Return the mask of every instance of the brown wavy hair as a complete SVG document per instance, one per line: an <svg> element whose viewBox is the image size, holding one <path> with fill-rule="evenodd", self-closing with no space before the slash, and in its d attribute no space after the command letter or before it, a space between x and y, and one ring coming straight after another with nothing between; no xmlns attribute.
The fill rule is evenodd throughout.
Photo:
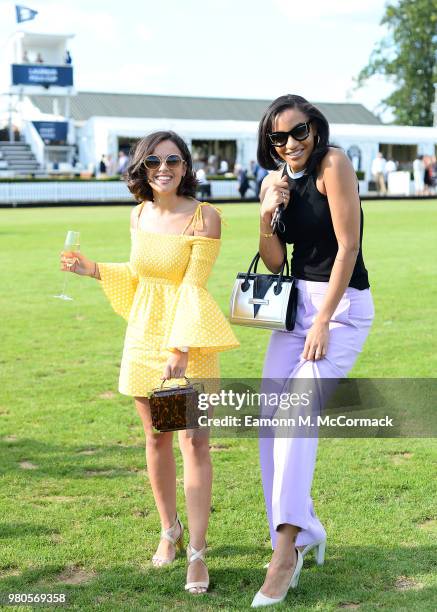
<svg viewBox="0 0 437 612"><path fill-rule="evenodd" d="M168 140L172 142L179 148L182 157L186 163L186 172L179 185L177 191L177 195L190 197L194 198L196 194L197 180L193 168L191 154L185 142L179 135L172 131L158 131L152 133L138 141L133 147L130 152L130 157L128 166L123 176L128 188L134 196L137 201L141 202L146 200L153 201L154 197L153 191L148 181L147 174L147 170L143 163L144 159L153 152L158 144L164 141Z"/></svg>

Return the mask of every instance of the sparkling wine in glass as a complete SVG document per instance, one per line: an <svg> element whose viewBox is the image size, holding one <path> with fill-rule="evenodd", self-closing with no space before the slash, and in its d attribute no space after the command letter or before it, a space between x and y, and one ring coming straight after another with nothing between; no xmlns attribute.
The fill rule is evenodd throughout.
<svg viewBox="0 0 437 612"><path fill-rule="evenodd" d="M67 231L67 233L64 245L63 252L71 252L80 250L80 233L75 231ZM52 296L66 301L70 301L74 299L66 294L67 273L63 273L65 274L64 280L63 287L61 294ZM66 265L69 269L74 263L74 258L67 259Z"/></svg>

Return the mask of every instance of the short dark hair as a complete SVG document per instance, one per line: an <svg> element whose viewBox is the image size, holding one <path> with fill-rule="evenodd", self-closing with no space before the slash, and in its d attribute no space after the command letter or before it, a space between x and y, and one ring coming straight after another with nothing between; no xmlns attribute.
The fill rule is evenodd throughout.
<svg viewBox="0 0 437 612"><path fill-rule="evenodd" d="M319 166L321 161L328 151L330 146L329 141L329 125L327 120L320 110L301 96L291 94L287 94L279 97L272 102L265 112L259 124L258 133L257 159L260 166L268 170L276 170L284 163L269 140L268 134L274 131L274 123L276 118L280 113L289 108L296 108L306 115L309 122L313 123L316 127L318 137L319 137L311 154L307 168L307 171L310 175Z"/></svg>
<svg viewBox="0 0 437 612"><path fill-rule="evenodd" d="M164 141L169 140L175 144L179 149L183 158L186 163L186 172L179 185L176 194L195 198L196 192L197 180L193 168L191 154L185 142L179 135L172 131L158 131L152 133L147 136L140 139L133 147L130 152L129 164L123 177L125 179L127 186L137 201L141 202L146 200L153 201L153 191L147 179L147 170L143 163L144 159L153 152L158 144Z"/></svg>

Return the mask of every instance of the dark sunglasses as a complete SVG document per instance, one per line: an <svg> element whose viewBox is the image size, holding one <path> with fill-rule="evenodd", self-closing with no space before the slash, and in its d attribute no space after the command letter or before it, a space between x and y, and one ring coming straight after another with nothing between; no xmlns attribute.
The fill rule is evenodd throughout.
<svg viewBox="0 0 437 612"><path fill-rule="evenodd" d="M167 156L164 160L158 155L151 155L147 156L143 162L146 168L150 170L154 170L159 168L162 164L164 162L168 169L174 169L180 166L184 161L178 154L172 154Z"/></svg>
<svg viewBox="0 0 437 612"><path fill-rule="evenodd" d="M276 147L281 147L286 145L288 140L289 136L298 141L302 141L309 137L310 131L310 123L308 122L297 124L294 128L287 132L279 131L268 134L271 144Z"/></svg>

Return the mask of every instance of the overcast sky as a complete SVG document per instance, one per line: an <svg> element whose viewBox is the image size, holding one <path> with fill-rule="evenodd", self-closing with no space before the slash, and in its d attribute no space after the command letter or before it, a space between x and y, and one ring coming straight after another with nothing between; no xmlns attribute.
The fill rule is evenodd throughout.
<svg viewBox="0 0 437 612"><path fill-rule="evenodd" d="M0 47L2 51L7 38L17 29L36 32L76 34L71 46L75 72L75 85L77 90L233 97L272 99L284 93L297 93L315 102L359 101L374 111L381 99L389 93L391 87L378 77L364 88L353 92L353 78L367 62L374 45L386 32L379 25L385 6L384 0L298 0L72 0L19 0L22 4L40 12L34 20L18 26L15 22L14 2L0 0ZM3 91L8 69L3 58L1 68L4 78L0 79Z"/></svg>

